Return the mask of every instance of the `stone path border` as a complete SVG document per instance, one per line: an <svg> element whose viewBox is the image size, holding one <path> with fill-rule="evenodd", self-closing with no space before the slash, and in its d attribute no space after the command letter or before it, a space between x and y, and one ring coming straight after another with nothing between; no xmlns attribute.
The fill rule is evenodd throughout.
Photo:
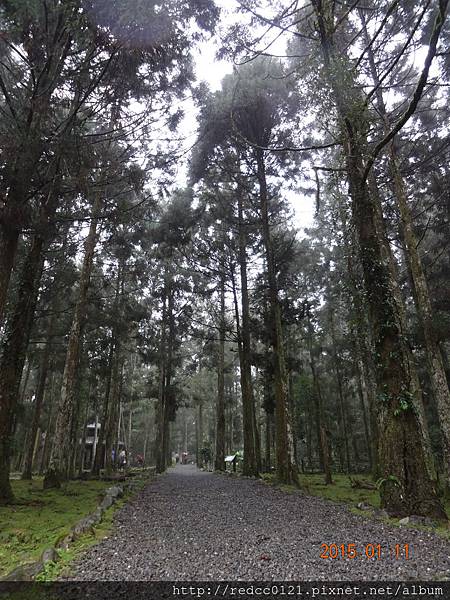
<svg viewBox="0 0 450 600"><path fill-rule="evenodd" d="M102 521L105 511L115 504L119 498L123 496L125 489L132 490L136 483L132 480L121 486L116 485L107 489L104 493L104 498L93 512L79 520L76 524L71 527L70 533L58 540L55 545L45 549L38 560L18 566L0 580L1 581L33 581L38 574L42 571L47 563L52 562L57 562L59 558L58 550L68 550L71 545L84 534L88 532L94 532L94 527ZM154 473L154 469L149 469L150 476Z"/></svg>

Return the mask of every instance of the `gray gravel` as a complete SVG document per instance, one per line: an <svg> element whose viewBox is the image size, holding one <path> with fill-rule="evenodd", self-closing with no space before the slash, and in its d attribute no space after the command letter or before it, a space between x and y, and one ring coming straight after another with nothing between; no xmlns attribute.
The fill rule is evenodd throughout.
<svg viewBox="0 0 450 600"><path fill-rule="evenodd" d="M116 514L113 531L110 536L84 554L75 565L70 578L74 580L292 580L428 580L438 577L450 577L450 544L432 533L390 526L352 514L345 506L299 493L288 494L258 481L204 473L191 466L179 465L150 484ZM321 543L356 544L360 555L354 559L320 559ZM381 560L365 558L364 549L366 544L382 544ZM410 544L411 558L398 560L393 557L395 544Z"/></svg>

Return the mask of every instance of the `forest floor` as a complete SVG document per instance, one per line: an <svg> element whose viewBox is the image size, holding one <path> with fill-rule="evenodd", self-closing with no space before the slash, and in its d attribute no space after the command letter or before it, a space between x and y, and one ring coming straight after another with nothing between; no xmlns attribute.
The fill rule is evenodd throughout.
<svg viewBox="0 0 450 600"><path fill-rule="evenodd" d="M38 477L30 481L12 481L13 490L17 500L16 504L0 507L0 578L18 566L38 559L44 549L54 545L56 541L69 533L71 527L81 518L85 516L95 509L104 490L112 485L108 481L76 481L70 482L58 490L42 490L42 477Z"/></svg>
<svg viewBox="0 0 450 600"><path fill-rule="evenodd" d="M220 475L199 471L196 467L179 465L148 485L116 513L110 534L98 544L90 548L77 559L64 579L75 580L273 580L428 580L448 577L450 572L450 539L444 539L433 532L398 526L356 514L347 505L299 492L291 493L258 480ZM321 558L324 544L355 544L357 558ZM397 544L403 553L401 558L394 557ZM404 559L405 544L409 548L409 560ZM366 550L375 553L373 558L366 558ZM382 554L378 559L378 545Z"/></svg>

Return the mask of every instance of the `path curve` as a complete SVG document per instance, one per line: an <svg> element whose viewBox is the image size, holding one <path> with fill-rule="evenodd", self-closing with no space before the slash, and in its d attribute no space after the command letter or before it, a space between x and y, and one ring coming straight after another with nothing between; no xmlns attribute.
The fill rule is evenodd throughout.
<svg viewBox="0 0 450 600"><path fill-rule="evenodd" d="M256 480L205 473L192 466L180 466L172 469L147 486L115 515L113 530L109 537L87 551L74 566L70 579L75 580L264 580L430 580L437 576L450 575L450 543L432 533L390 526L351 513L346 506L299 493L289 494ZM354 559L320 559L321 543L356 544L360 556ZM413 556L407 561L393 558L395 544L410 544ZM363 551L367 544L382 544L381 560L367 559Z"/></svg>

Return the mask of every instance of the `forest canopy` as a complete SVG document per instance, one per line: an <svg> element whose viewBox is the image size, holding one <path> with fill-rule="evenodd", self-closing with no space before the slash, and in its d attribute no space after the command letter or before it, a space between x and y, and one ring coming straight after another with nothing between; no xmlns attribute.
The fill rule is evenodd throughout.
<svg viewBox="0 0 450 600"><path fill-rule="evenodd" d="M280 483L300 486L299 473L322 473L328 486L337 473L366 473L380 493L381 505L392 516L416 515L447 520L443 498L450 493L449 290L450 149L448 1L306 1L237 0L228 6L212 0L127 1L95 0L2 0L0 12L0 504L14 503L11 476L29 480L42 475L44 489L58 488L72 478L111 476L119 467L119 453L126 452L129 464L154 465L160 474L183 452L194 456L198 466L224 472L226 456L236 456L244 476L273 472ZM232 64L215 90L195 65L204 49L217 48L217 59ZM314 224L302 224L302 211L314 201ZM195 119L195 140L185 132Z"/></svg>

